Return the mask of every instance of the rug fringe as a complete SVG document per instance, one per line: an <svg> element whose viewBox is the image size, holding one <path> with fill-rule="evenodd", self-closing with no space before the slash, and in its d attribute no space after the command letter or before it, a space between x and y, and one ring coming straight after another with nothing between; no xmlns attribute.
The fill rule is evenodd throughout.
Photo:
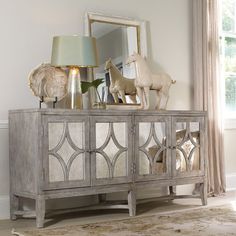
<svg viewBox="0 0 236 236"><path fill-rule="evenodd" d="M23 234L16 232L14 228L13 228L11 232L12 235L19 236L25 236Z"/></svg>

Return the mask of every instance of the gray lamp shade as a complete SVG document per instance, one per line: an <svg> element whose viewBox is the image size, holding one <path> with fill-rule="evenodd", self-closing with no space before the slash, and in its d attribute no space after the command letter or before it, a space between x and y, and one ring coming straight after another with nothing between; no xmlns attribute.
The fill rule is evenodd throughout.
<svg viewBox="0 0 236 236"><path fill-rule="evenodd" d="M97 58L96 39L92 37L82 36L55 36L53 39L52 53L51 60L51 64L55 66L62 67L66 66L87 67L96 67L98 64Z"/></svg>

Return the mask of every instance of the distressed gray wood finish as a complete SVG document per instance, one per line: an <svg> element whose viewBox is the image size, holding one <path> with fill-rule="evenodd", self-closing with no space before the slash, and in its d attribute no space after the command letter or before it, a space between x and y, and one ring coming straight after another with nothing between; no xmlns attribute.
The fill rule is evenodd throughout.
<svg viewBox="0 0 236 236"><path fill-rule="evenodd" d="M85 111L58 109L28 109L9 111L10 173L10 203L11 219L16 219L19 212L24 215L20 205L20 198L30 198L35 200L36 220L37 227L43 227L46 212L45 201L51 199L90 195L99 195L101 203L105 201L104 194L118 192L127 192L127 205L112 205L110 209L117 208L128 209L130 216L136 215L136 192L142 189L149 189L167 185L170 189L168 199L171 200L181 196L176 196L174 189L176 185L200 183L200 197L203 205L207 204L206 147L206 113L197 111L127 111L105 110L83 110ZM107 166L107 176L98 178L97 153L101 156ZM50 146L50 135L56 135L57 128L50 132L51 125L59 124L63 131L56 138ZM70 178L71 166L79 155L83 155L83 160L74 167L75 176ZM99 140L99 129L103 123L108 131L103 141ZM177 151L181 154L182 161L186 163L185 169L177 169ZM194 169L191 163L196 149L199 154L199 166ZM62 168L62 176L50 177L53 168ZM125 169L114 173L120 155L125 159L118 167ZM139 161L142 155L148 164L145 170L148 173L142 173L143 164ZM77 127L81 127L82 133L78 136L68 127ZM67 149L60 151L66 141L72 153L64 156ZM194 136L191 126L197 126L198 141ZM50 165L50 155L57 161L56 165ZM187 141L191 148L188 152L183 148ZM152 154L150 150L156 148L156 152ZM182 135L179 142L178 131ZM111 157L109 148L111 148L113 157ZM156 169L157 164L163 168ZM77 168L82 173L76 173ZM112 141L113 149L109 146ZM117 132L120 128L122 133Z"/></svg>
<svg viewBox="0 0 236 236"><path fill-rule="evenodd" d="M136 214L136 192L135 187L133 188L130 190L129 189L128 196L128 201L129 215L131 216L135 216Z"/></svg>
<svg viewBox="0 0 236 236"><path fill-rule="evenodd" d="M36 225L38 228L42 228L44 224L45 210L46 212L45 205L45 199L43 195L38 195L36 198L35 210L36 214Z"/></svg>

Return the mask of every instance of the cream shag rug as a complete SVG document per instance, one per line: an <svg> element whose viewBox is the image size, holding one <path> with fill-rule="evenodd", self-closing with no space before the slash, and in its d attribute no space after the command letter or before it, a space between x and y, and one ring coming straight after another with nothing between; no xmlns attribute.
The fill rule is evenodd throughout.
<svg viewBox="0 0 236 236"><path fill-rule="evenodd" d="M80 225L73 225L51 229L32 230L21 232L25 236L78 236L144 236L159 236L157 235L166 236L178 235L197 236L227 236L236 235L236 212L228 204L227 206L209 207L172 213L166 214L147 216L139 216L122 220L114 220L109 222Z"/></svg>

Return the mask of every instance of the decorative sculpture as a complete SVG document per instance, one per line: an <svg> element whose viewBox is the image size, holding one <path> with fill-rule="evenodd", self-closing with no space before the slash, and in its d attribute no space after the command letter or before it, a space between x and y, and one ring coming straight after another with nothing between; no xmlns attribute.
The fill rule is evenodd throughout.
<svg viewBox="0 0 236 236"><path fill-rule="evenodd" d="M119 103L119 99L118 96L119 94L121 98L123 103L126 103L126 100L125 95L129 95L130 98L133 103L137 103L136 98L136 88L134 84L134 79L129 79L124 77L113 63L112 63L111 59L108 59L105 64L105 70L108 70L110 79L110 85L109 90L112 95L114 99L115 103Z"/></svg>
<svg viewBox="0 0 236 236"><path fill-rule="evenodd" d="M141 109L148 109L149 107L149 90L156 90L157 94L157 102L156 109L160 110L161 109L165 110L166 108L169 96L169 87L177 81L172 80L170 76L166 73L164 73L152 74L152 73L149 68L146 61L143 57L136 53L132 54L127 60L126 64L135 63L135 68L136 74L135 85L137 90L137 94L140 100L141 105Z"/></svg>
<svg viewBox="0 0 236 236"><path fill-rule="evenodd" d="M57 101L59 101L64 98L67 94L67 76L64 70L63 70L59 68L55 67L48 63L44 63L40 65L33 69L29 75L29 85L34 95L39 97L40 98L44 97L43 98L44 102L46 102L53 101L56 97Z"/></svg>

